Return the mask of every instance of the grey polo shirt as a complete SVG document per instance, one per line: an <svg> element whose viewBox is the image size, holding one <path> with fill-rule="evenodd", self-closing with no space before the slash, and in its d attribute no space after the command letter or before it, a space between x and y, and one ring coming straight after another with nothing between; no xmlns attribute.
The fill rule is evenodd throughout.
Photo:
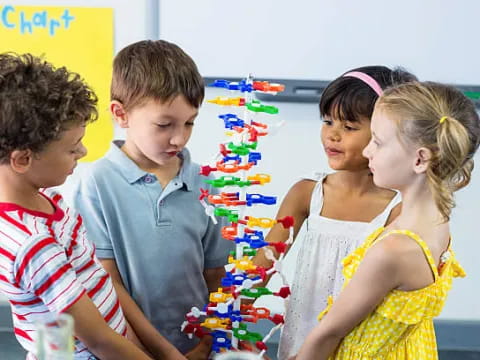
<svg viewBox="0 0 480 360"><path fill-rule="evenodd" d="M199 202L200 188L208 188L215 193L199 174L199 166L191 161L188 149L182 152L183 163L179 174L163 189L154 175L142 170L119 149L123 142L115 141L105 156L94 163L79 181L73 197L75 206L83 217L89 239L95 243L97 256L106 259L115 259L126 289L160 333L182 351L189 350L195 343L179 330L185 315L194 306L201 308L208 302L208 291L203 275L203 269L226 265L229 250L233 248L233 243L220 237L220 229L224 222L214 225Z"/></svg>

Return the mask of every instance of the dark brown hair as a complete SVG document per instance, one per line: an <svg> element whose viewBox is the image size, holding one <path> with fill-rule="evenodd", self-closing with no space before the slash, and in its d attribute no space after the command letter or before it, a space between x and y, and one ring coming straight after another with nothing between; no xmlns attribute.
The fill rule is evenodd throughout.
<svg viewBox="0 0 480 360"><path fill-rule="evenodd" d="M97 98L92 90L84 83L79 75L68 71L65 67L57 68L42 59L29 54L20 55L12 53L0 54L0 164L8 163L11 151L29 149L34 152L39 152L51 142L57 139L62 131L77 124L87 123L96 120L98 115L96 110Z"/></svg>
<svg viewBox="0 0 480 360"><path fill-rule="evenodd" d="M328 116L334 119L346 120L354 122L359 121L361 117L369 119L371 118L378 95L372 88L360 79L352 77L345 77L342 75L330 83L323 92L320 101L320 113L322 117ZM410 81L415 81L416 77L412 74L400 68L392 70L384 66L366 66L350 70L345 73L352 72L361 72L366 74L375 79L382 89L398 84Z"/></svg>
<svg viewBox="0 0 480 360"><path fill-rule="evenodd" d="M201 105L204 97L204 83L193 60L178 46L163 40L145 40L130 45L121 50L114 59L111 89L111 99L121 102L127 111L149 99L157 100L164 102L172 99L178 95L183 95L189 104L197 108Z"/></svg>

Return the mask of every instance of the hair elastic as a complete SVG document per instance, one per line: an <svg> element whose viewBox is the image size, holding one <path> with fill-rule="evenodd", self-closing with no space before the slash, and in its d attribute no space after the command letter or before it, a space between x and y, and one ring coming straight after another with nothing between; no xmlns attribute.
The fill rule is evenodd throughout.
<svg viewBox="0 0 480 360"><path fill-rule="evenodd" d="M375 79L369 75L365 73L356 71L352 71L354 72L349 72L343 75L343 77L353 77L361 80L368 85L369 85L370 88L374 90L377 95L380 96L384 93L381 87Z"/></svg>
<svg viewBox="0 0 480 360"><path fill-rule="evenodd" d="M442 116L444 117L440 118L439 123L441 124L447 120L449 118L446 116Z"/></svg>

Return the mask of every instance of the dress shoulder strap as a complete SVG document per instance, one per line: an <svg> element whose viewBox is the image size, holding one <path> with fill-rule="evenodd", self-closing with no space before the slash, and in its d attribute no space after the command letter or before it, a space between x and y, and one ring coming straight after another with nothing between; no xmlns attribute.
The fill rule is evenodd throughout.
<svg viewBox="0 0 480 360"><path fill-rule="evenodd" d="M371 222L375 224L375 228L386 225L386 223L392 210L395 206L401 202L401 196L400 192L396 192L395 196L393 197L389 203L381 213Z"/></svg>
<svg viewBox="0 0 480 360"><path fill-rule="evenodd" d="M421 248L429 264L434 275L435 282L438 280L439 274L432 255L430 250L425 242L421 239L419 235L409 230L391 230L377 238L374 242L380 241L390 235L395 234L400 234L405 235L409 237L415 241Z"/></svg>
<svg viewBox="0 0 480 360"><path fill-rule="evenodd" d="M321 210L323 206L323 182L327 174L323 173L318 175L314 178L311 179L317 181L317 182L312 192L311 198L310 201L310 208L309 213L319 215Z"/></svg>

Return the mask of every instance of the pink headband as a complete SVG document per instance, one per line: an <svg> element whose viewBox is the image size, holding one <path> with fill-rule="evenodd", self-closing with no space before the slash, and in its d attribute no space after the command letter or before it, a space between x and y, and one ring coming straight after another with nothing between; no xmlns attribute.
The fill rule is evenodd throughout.
<svg viewBox="0 0 480 360"><path fill-rule="evenodd" d="M362 72L354 71L353 72L349 72L343 75L343 77L353 77L361 80L365 83L376 92L377 95L380 96L384 93L381 87L375 79L367 74Z"/></svg>

